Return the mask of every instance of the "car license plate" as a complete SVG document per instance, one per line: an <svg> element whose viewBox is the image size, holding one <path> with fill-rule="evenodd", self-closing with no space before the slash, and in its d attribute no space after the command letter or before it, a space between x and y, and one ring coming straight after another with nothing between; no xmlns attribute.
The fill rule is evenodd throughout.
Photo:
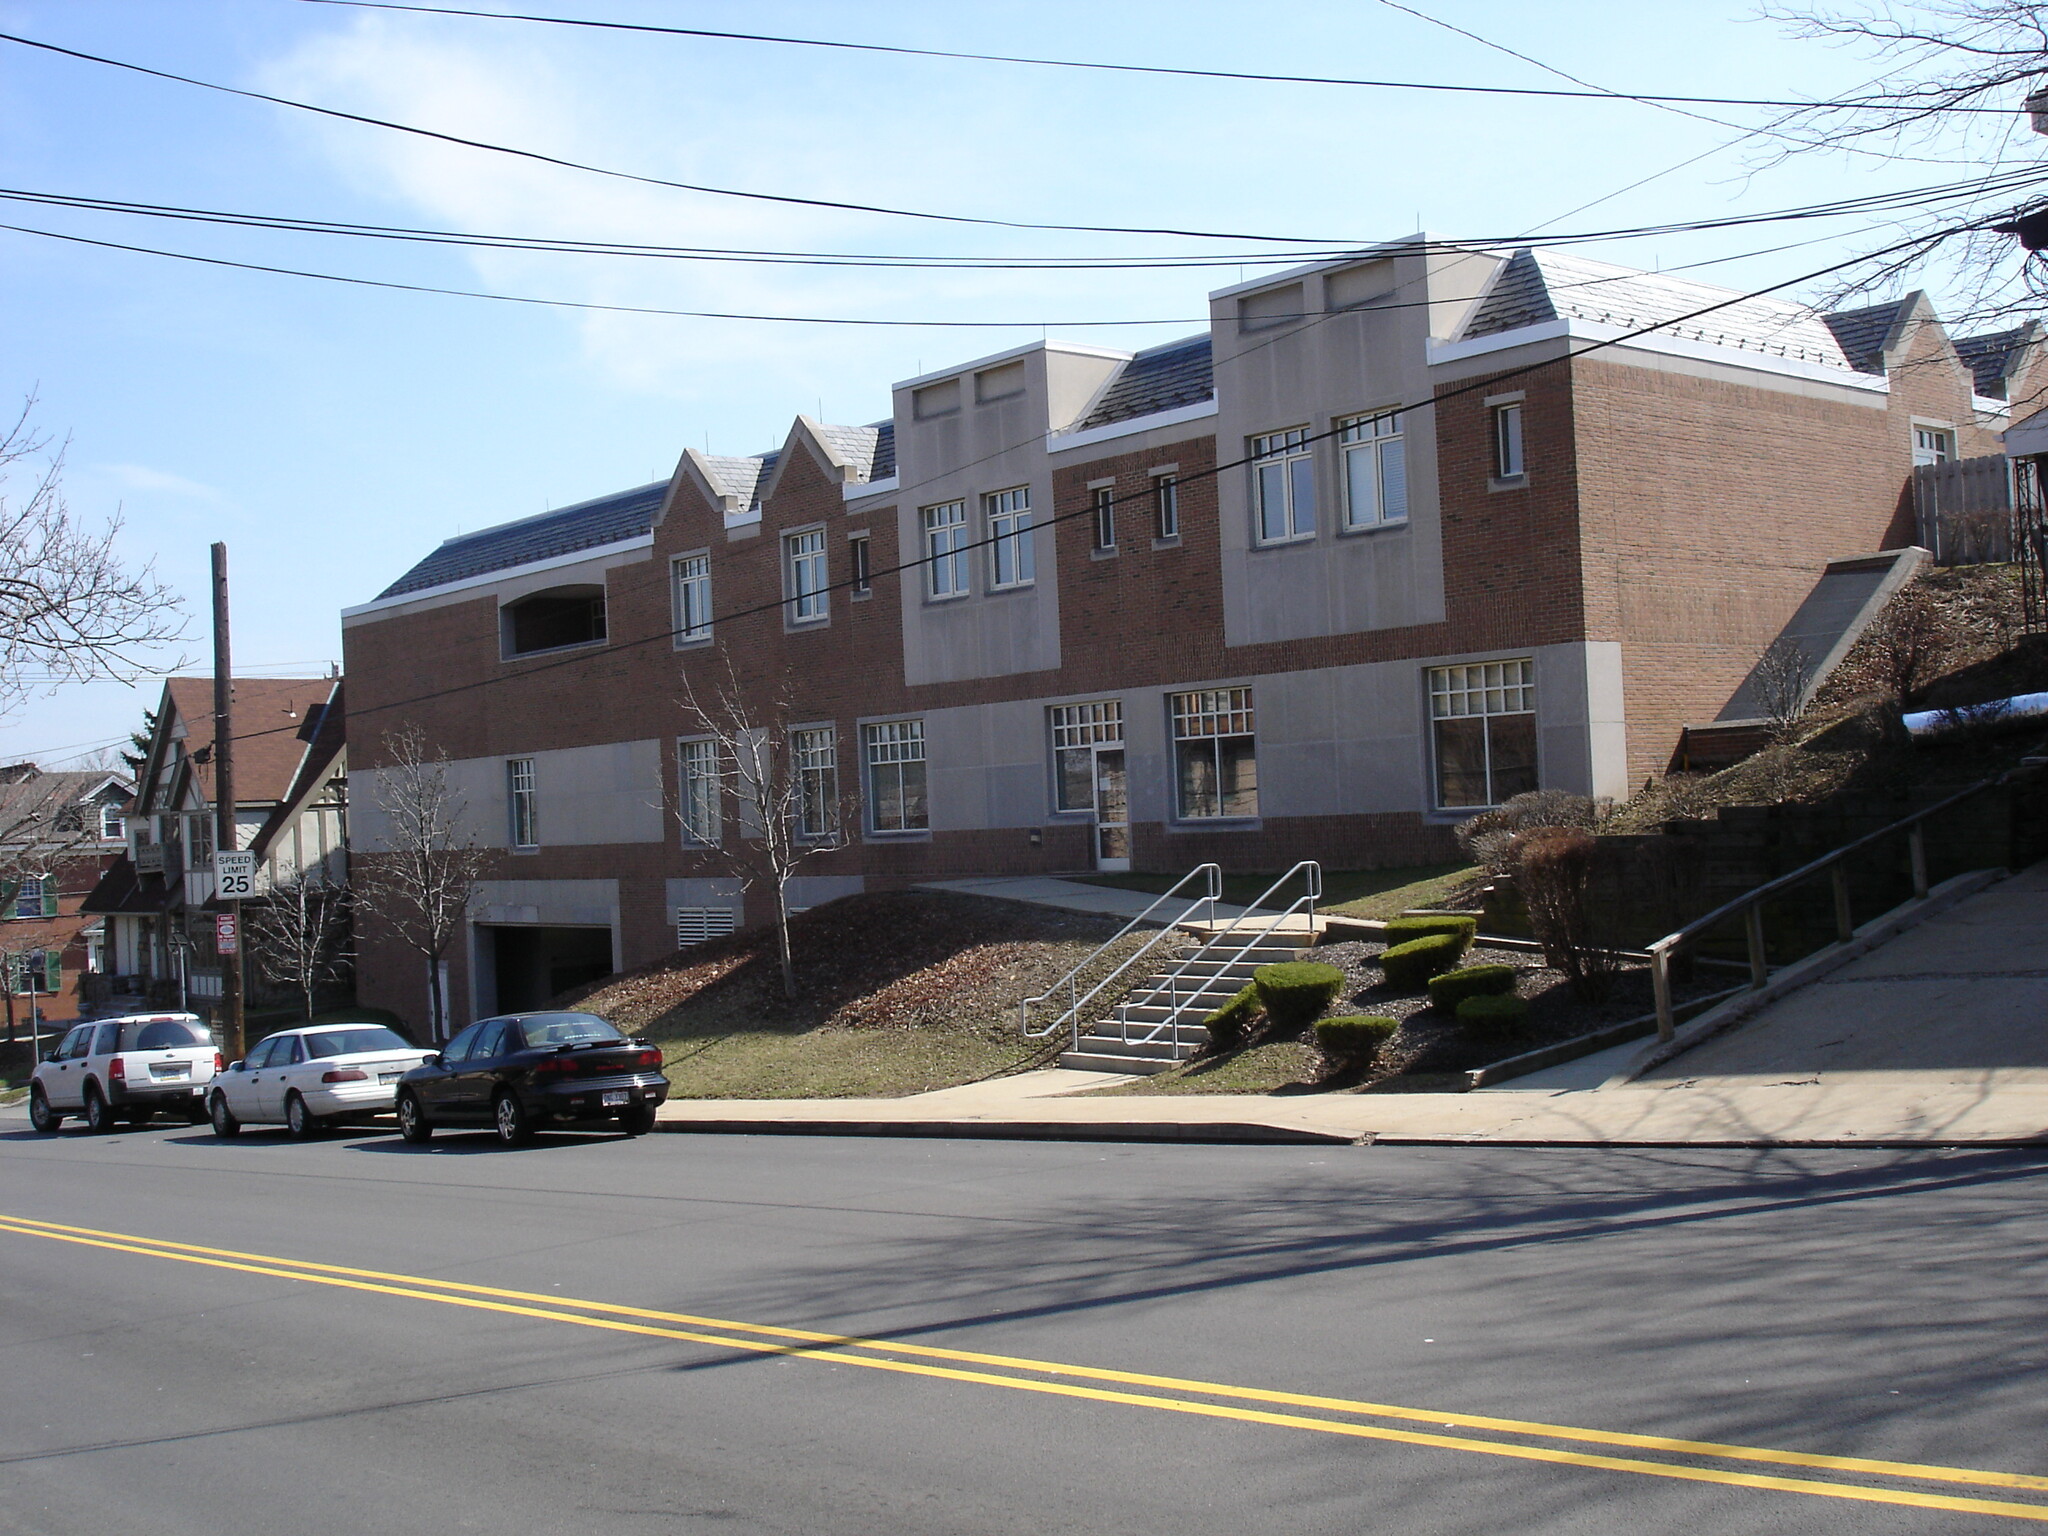
<svg viewBox="0 0 2048 1536"><path fill-rule="evenodd" d="M603 1091L600 1102L604 1106L623 1106L629 1102L630 1094L624 1090Z"/></svg>
<svg viewBox="0 0 2048 1536"><path fill-rule="evenodd" d="M187 1077L191 1069L189 1063L168 1063L166 1064L152 1064L150 1070L153 1077L160 1079L175 1079Z"/></svg>
<svg viewBox="0 0 2048 1536"><path fill-rule="evenodd" d="M391 1071L389 1072L380 1072L377 1079L380 1084L396 1083L404 1073L400 1071Z"/></svg>

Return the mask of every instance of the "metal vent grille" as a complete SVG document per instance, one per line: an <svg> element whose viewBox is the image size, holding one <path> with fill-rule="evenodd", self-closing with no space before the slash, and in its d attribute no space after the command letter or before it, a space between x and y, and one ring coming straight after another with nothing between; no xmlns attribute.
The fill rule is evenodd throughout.
<svg viewBox="0 0 2048 1536"><path fill-rule="evenodd" d="M680 949L734 932L737 926L738 914L734 909L726 907L677 907L675 911L677 945Z"/></svg>

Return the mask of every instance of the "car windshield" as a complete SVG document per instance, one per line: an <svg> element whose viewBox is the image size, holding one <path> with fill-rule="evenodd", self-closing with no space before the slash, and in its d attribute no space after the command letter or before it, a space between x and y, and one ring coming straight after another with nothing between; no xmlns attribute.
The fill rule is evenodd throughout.
<svg viewBox="0 0 2048 1536"><path fill-rule="evenodd" d="M604 1020L589 1015L554 1015L527 1018L521 1026L529 1046L539 1048L594 1042L620 1041L625 1038L620 1031Z"/></svg>
<svg viewBox="0 0 2048 1536"><path fill-rule="evenodd" d="M211 1036L202 1025L189 1020L159 1019L126 1024L122 1027L120 1048L125 1051L142 1051L212 1045Z"/></svg>
<svg viewBox="0 0 2048 1536"><path fill-rule="evenodd" d="M305 1037L311 1055L317 1059L347 1054L415 1049L410 1043L391 1029L381 1026L365 1026L310 1034Z"/></svg>

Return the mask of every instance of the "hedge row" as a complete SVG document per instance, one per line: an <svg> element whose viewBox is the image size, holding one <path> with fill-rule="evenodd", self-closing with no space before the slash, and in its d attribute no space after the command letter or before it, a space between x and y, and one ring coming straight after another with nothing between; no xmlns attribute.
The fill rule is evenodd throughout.
<svg viewBox="0 0 2048 1536"><path fill-rule="evenodd" d="M1318 1020L1313 1028L1316 1042L1325 1054L1348 1063L1368 1063L1400 1026L1395 1019L1373 1016L1342 1016Z"/></svg>

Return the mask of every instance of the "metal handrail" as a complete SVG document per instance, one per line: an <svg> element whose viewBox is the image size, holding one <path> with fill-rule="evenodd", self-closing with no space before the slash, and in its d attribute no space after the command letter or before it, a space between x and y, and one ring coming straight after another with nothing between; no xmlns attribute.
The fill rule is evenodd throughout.
<svg viewBox="0 0 2048 1536"><path fill-rule="evenodd" d="M1216 901L1221 897L1222 872L1218 863L1210 862L1197 865L1043 993L1019 1001L1019 1028L1026 1038L1044 1038L1067 1024L1073 1027L1077 1044L1079 1037L1079 1012L1111 983L1188 920L1197 908L1207 906L1209 921L1214 922ZM1205 894L1191 899L1180 916L1161 920L1158 932L1084 994L1077 994L1078 977L1116 943L1138 927L1148 922L1159 908L1173 900L1192 880L1205 875ZM1050 1001L1064 986L1070 999L1067 1008L1042 1031L1030 1028L1030 1008Z"/></svg>
<svg viewBox="0 0 2048 1536"><path fill-rule="evenodd" d="M1845 860L1903 831L1907 836L1914 899L1924 899L1929 890L1924 821L2007 780L2005 773L1981 781L1926 808L1857 839L1732 900L1646 946L1650 959L1659 1041L1671 1041L1675 1028L1670 985L1670 957L1678 947L1739 912L1743 916L1750 974L1749 990L1764 988L1770 971L1763 927L1762 903L1776 893L1830 870L1837 941L1845 944L1853 939L1855 930Z"/></svg>
<svg viewBox="0 0 2048 1536"><path fill-rule="evenodd" d="M1162 1028L1169 1028L1171 1041L1177 1048L1180 1043L1180 1016L1179 983L1191 966L1215 959L1213 952L1248 919L1258 913L1265 903L1299 874L1305 877L1305 893L1282 911L1269 915L1256 933L1252 934L1222 965L1223 970L1240 962L1259 942L1303 906L1313 928L1314 906L1323 894L1321 866L1317 861L1300 861L1279 878L1221 931L1213 934L1161 982L1152 986L1143 1004L1155 1006L1162 990L1166 991L1168 1017L1154 1024L1141 1040L1154 1041ZM1124 1044L1132 1043L1128 1015L1119 1019L1119 1037ZM1204 989L1198 985L1190 993L1191 1000Z"/></svg>

